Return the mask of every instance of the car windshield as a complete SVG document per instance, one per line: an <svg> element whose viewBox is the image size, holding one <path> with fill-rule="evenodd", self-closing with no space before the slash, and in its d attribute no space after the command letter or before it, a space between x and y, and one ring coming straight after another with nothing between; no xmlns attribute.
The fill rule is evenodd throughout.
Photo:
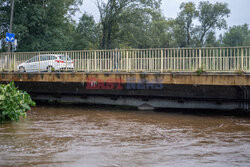
<svg viewBox="0 0 250 167"><path fill-rule="evenodd" d="M60 56L58 57L62 60L66 60L66 56ZM69 57L67 57L67 60L71 60L71 58Z"/></svg>

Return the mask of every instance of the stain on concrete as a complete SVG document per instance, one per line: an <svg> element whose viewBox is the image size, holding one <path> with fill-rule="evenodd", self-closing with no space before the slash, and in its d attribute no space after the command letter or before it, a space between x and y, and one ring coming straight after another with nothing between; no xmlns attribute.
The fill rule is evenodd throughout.
<svg viewBox="0 0 250 167"><path fill-rule="evenodd" d="M31 79L35 76L33 74L29 73L27 74L26 74L28 79L31 80L33 80Z"/></svg>
<svg viewBox="0 0 250 167"><path fill-rule="evenodd" d="M70 73L72 78L76 77L75 76L75 72L72 72Z"/></svg>
<svg viewBox="0 0 250 167"><path fill-rule="evenodd" d="M44 79L44 74L42 73L40 73L41 78Z"/></svg>
<svg viewBox="0 0 250 167"><path fill-rule="evenodd" d="M61 74L59 73L54 74L56 75L57 79L60 79L61 78Z"/></svg>

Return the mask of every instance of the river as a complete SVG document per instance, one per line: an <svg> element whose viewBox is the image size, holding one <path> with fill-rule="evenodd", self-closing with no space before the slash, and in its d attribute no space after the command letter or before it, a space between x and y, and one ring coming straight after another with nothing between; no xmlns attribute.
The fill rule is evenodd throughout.
<svg viewBox="0 0 250 167"><path fill-rule="evenodd" d="M76 167L86 166L90 167L101 166L105 167L118 166L132 167L139 166L151 167L158 166L223 166L250 166L250 118L216 115L206 115L188 114L169 112L159 112L128 110L108 107L99 107L77 106L66 105L62 106L40 105L29 112L27 118L17 122L9 123L0 125L0 166L22 166L26 167L33 166L55 166Z"/></svg>

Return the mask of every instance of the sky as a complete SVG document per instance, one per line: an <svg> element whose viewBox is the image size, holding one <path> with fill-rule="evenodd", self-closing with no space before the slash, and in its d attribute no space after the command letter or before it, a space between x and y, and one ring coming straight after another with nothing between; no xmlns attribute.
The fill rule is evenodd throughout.
<svg viewBox="0 0 250 167"><path fill-rule="evenodd" d="M250 0L208 0L212 3L219 2L227 2L231 11L230 17L228 18L227 19L228 26L239 25L246 24L244 23L250 24ZM180 10L179 9L180 4L183 2L189 2L191 1L197 4L202 0L162 0L162 4L161 8L163 15L167 18L175 18ZM96 0L84 0L83 4L80 8L81 12L77 12L74 18L77 22L81 15L85 12L92 15L93 15L96 21L99 21L99 14L98 10L96 6Z"/></svg>

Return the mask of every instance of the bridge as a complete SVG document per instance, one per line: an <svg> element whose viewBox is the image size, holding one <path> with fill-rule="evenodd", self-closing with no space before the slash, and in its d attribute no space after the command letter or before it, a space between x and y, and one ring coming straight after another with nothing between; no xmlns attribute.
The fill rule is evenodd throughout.
<svg viewBox="0 0 250 167"><path fill-rule="evenodd" d="M14 81L19 88L25 90L30 93L33 99L38 100L100 104L132 106L141 109L168 108L203 109L224 110L240 110L249 111L250 99L250 47L235 47L231 48L186 48L138 49L71 51L43 52L11 53L1 53L0 56L0 82L3 83ZM55 59L58 54L62 58ZM48 67L53 67L50 72ZM29 70L33 72L23 72ZM21 71L24 66L26 69Z"/></svg>

